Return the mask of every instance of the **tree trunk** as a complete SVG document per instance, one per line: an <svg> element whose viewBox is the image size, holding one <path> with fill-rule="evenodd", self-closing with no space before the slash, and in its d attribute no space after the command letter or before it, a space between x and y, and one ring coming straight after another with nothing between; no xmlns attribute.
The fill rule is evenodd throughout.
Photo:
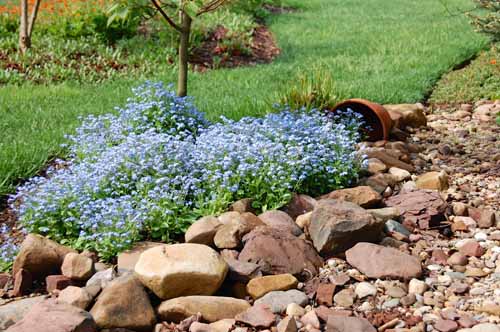
<svg viewBox="0 0 500 332"><path fill-rule="evenodd" d="M25 53L27 49L31 47L31 40L30 36L28 32L29 25L28 20L28 0L21 0L21 15L20 20L19 43L19 48L22 53Z"/></svg>
<svg viewBox="0 0 500 332"><path fill-rule="evenodd" d="M179 48L179 61L178 84L178 90L177 92L178 96L183 97L187 95L188 71L188 60L189 42L191 26L192 20L190 16L183 11L180 12L181 20L181 26Z"/></svg>

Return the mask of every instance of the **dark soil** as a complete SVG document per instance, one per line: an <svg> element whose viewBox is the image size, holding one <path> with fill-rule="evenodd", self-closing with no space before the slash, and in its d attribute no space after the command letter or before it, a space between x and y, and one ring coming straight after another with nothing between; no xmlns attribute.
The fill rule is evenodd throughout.
<svg viewBox="0 0 500 332"><path fill-rule="evenodd" d="M204 72L209 69L224 68L233 68L241 66L251 66L259 64L269 63L280 54L280 50L277 46L275 41L270 31L264 26L260 26L255 29L252 36L252 44L248 52L243 52L236 50L227 50L222 47L220 41L224 39L227 30L221 26L214 31L201 45L193 50L190 56L189 62L193 65L196 71Z"/></svg>

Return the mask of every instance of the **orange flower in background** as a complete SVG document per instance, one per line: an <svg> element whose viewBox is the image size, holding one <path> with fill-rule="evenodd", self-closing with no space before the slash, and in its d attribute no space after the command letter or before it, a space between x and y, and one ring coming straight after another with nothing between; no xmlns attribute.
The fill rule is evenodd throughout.
<svg viewBox="0 0 500 332"><path fill-rule="evenodd" d="M490 62L490 64L494 65L498 64L497 63L496 59L491 59Z"/></svg>

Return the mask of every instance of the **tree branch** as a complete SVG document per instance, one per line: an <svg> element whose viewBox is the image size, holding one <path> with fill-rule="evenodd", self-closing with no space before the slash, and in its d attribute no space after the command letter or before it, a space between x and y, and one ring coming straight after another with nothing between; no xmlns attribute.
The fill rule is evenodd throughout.
<svg viewBox="0 0 500 332"><path fill-rule="evenodd" d="M163 17L168 23L169 25L175 29L180 32L182 31L182 28L173 21L166 13L156 1L157 0L151 0L151 1L155 7L160 13Z"/></svg>
<svg viewBox="0 0 500 332"><path fill-rule="evenodd" d="M207 4L200 9L197 13L196 16L199 16L205 13L207 13L213 11L214 11L223 5L228 0L213 0Z"/></svg>
<svg viewBox="0 0 500 332"><path fill-rule="evenodd" d="M28 25L28 36L30 36L31 37L39 9L39 8L41 1L42 0L36 0L33 8L31 14Z"/></svg>

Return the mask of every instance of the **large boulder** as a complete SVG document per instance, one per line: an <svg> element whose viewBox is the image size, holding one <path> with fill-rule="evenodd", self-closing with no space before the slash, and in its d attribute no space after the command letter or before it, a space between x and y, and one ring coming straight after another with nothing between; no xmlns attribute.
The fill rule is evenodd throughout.
<svg viewBox="0 0 500 332"><path fill-rule="evenodd" d="M309 233L315 247L321 254L328 254L342 252L351 247L358 242L368 242L380 240L380 238L384 223L376 219L370 213L354 203L338 200L327 199L319 201L313 212L311 218L311 223L309 227Z"/></svg>
<svg viewBox="0 0 500 332"><path fill-rule="evenodd" d="M97 328L95 322L90 314L83 310L65 303L57 303L52 300L47 300L33 306L31 310L25 315L23 319L7 329L7 332L88 332L96 332Z"/></svg>
<svg viewBox="0 0 500 332"><path fill-rule="evenodd" d="M177 323L189 317L200 313L203 319L209 322L215 322L224 319L233 319L237 315L245 311L250 308L250 304L247 301L228 297L206 296L186 296L165 301L158 307L157 311L160 319L169 322L175 322Z"/></svg>
<svg viewBox="0 0 500 332"><path fill-rule="evenodd" d="M330 192L330 193L320 197L320 199L334 199L344 201L351 202L360 206L364 208L372 208L378 205L382 200L382 196L376 191L369 186L359 186L353 188L341 189Z"/></svg>
<svg viewBox="0 0 500 332"><path fill-rule="evenodd" d="M404 253L396 249L382 246L370 243L359 243L352 248L346 251L346 258L348 263L370 278L379 279L377 278L409 279L419 277L422 273L421 263L418 258Z"/></svg>
<svg viewBox="0 0 500 332"><path fill-rule="evenodd" d="M270 227L289 231L291 233L296 236L300 236L302 234L302 230L300 228L288 214L282 211L278 210L271 210L263 213L258 216L264 223Z"/></svg>
<svg viewBox="0 0 500 332"><path fill-rule="evenodd" d="M394 127L403 129L407 126L417 128L417 127L426 126L427 120L424 111L424 106L420 103L415 104L392 104L384 105L384 107L388 112L390 116L394 123Z"/></svg>
<svg viewBox="0 0 500 332"><path fill-rule="evenodd" d="M396 195L389 197L384 203L389 207L397 207L401 213L401 218L404 225L410 228L418 227L422 229L427 229L431 227L438 226L444 219L444 213L447 207L447 203L443 200L437 191L420 189L422 190L417 190L402 192Z"/></svg>
<svg viewBox="0 0 500 332"><path fill-rule="evenodd" d="M136 263L139 259L140 255L145 251L151 248L158 246L164 245L163 243L146 241L141 242L136 242L132 248L123 252L118 255L117 260L118 271L124 272L125 271L134 271Z"/></svg>
<svg viewBox="0 0 500 332"><path fill-rule="evenodd" d="M31 310L33 306L45 300L47 296L38 296L36 297L20 299L0 306L0 331L5 331L9 327L13 325L19 321Z"/></svg>
<svg viewBox="0 0 500 332"><path fill-rule="evenodd" d="M238 258L240 260L255 263L259 265L263 273L268 274L280 274L289 273L303 279L311 274L316 275L323 262L321 258L310 244L304 240L293 235L287 231L277 229L269 227L258 227L244 237L244 247Z"/></svg>
<svg viewBox="0 0 500 332"><path fill-rule="evenodd" d="M138 277L144 285L150 289L161 299L169 299L181 296L196 295L212 295L218 290L225 278L228 271L228 264L220 257L218 253L208 246L199 244L174 244L155 247L144 252L140 257L135 267L135 271Z"/></svg>
<svg viewBox="0 0 500 332"><path fill-rule="evenodd" d="M143 286L132 274L128 274L116 279L104 289L97 299L95 304L90 311L100 329L111 328L123 328L138 331L151 331L156 321L155 313Z"/></svg>
<svg viewBox="0 0 500 332"><path fill-rule="evenodd" d="M29 271L34 279L41 279L52 274L59 274L65 255L69 253L76 253L76 251L70 248L61 245L40 235L34 234L28 234L24 241L23 241L19 252L13 264L13 275L16 275L19 270L22 269Z"/></svg>

